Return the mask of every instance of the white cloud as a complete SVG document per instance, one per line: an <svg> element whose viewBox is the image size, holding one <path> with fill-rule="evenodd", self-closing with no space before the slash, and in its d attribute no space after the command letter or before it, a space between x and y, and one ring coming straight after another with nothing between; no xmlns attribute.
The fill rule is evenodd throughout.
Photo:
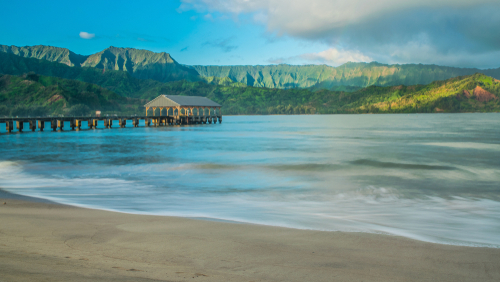
<svg viewBox="0 0 500 282"><path fill-rule="evenodd" d="M83 31L79 33L79 36L84 39L91 39L95 37L95 34L86 32L84 32Z"/></svg>
<svg viewBox="0 0 500 282"><path fill-rule="evenodd" d="M341 47L345 50L358 50L363 54L368 54L377 61L387 58L394 62L397 58L405 58L409 61L427 63L432 59L447 55L450 59L454 56L491 54L500 50L500 34L497 29L500 24L500 0L494 0L333 0L182 0L178 12L193 10L203 14L224 15L237 19L238 15L250 15L255 24L265 25L271 36L289 36L303 40L318 42L337 48ZM416 61L426 57L425 53L406 52L406 56L398 53L403 48L413 44L423 37L427 40L423 43L437 54L429 54L428 60ZM489 61L479 62L466 66L489 67L500 67L500 57ZM462 61L458 57L456 61Z"/></svg>
<svg viewBox="0 0 500 282"><path fill-rule="evenodd" d="M331 48L321 52L315 53L308 53L299 56L303 59L312 62L322 63L334 66L337 66L349 62L370 62L374 60L358 51L346 50L339 50L335 48Z"/></svg>
<svg viewBox="0 0 500 282"><path fill-rule="evenodd" d="M341 50L334 48L330 48L321 52L313 53L308 53L290 57L286 58L277 58L269 60L269 62L277 64L288 63L292 63L311 64L316 63L329 65L334 66L338 66L348 62L370 62L374 60L370 57L365 55L358 51L354 50Z"/></svg>
<svg viewBox="0 0 500 282"><path fill-rule="evenodd" d="M444 7L455 8L460 8L490 3L498 3L498 0L401 0L310 0L306 1L302 0L181 0L182 3L178 11L195 10L202 12L216 12L237 14L252 13L262 13L257 18L261 21L265 16L269 30L275 32L302 35L309 32L315 33L319 30L340 27L361 22L372 18L405 10L424 8L440 8Z"/></svg>

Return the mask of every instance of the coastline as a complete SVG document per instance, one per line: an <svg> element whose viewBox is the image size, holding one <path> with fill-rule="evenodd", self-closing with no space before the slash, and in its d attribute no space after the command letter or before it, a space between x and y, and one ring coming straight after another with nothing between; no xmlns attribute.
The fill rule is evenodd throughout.
<svg viewBox="0 0 500 282"><path fill-rule="evenodd" d="M67 206L35 198L16 195L0 190L0 271L5 281L47 280L54 281L153 281L183 281L195 279L203 281L330 281L334 280L342 281L498 281L500 277L500 249L445 245L423 242L396 236L364 233L327 232L173 217L129 214Z"/></svg>

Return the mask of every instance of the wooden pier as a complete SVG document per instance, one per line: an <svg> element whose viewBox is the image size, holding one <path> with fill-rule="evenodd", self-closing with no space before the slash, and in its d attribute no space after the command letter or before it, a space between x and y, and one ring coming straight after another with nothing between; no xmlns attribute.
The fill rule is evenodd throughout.
<svg viewBox="0 0 500 282"><path fill-rule="evenodd" d="M144 120L145 127L156 126L170 126L177 125L200 124L222 123L222 116L189 116L185 115L169 116L159 116L116 116L94 117L30 117L8 118L0 118L0 124L5 123L7 132L11 132L16 128L19 132L28 131L44 131L46 128L54 131L63 130L64 126L69 126L70 130L80 129L83 124L87 125L89 129L96 129L100 120L105 128L111 128L115 121L122 128L126 126L126 121L132 121L133 127L139 127L139 121Z"/></svg>
<svg viewBox="0 0 500 282"><path fill-rule="evenodd" d="M87 124L89 129L97 128L99 121L103 121L104 128L111 128L114 121L117 121L120 127L125 127L127 121L131 120L133 127L139 127L139 121L144 120L145 126L166 126L196 124L207 124L222 122L221 106L207 98L195 96L161 95L145 105L146 111L146 116L122 116L68 117L32 117L0 118L0 124L5 123L7 132L12 132L15 128L21 133L24 129L24 125L28 124L28 130L35 131L44 131L46 125L49 124L49 128L54 131L63 129L66 122L72 130L81 129L82 124ZM148 109L152 110L153 115L148 115ZM159 109L159 115L155 115L156 109ZM166 110L162 116L162 109Z"/></svg>

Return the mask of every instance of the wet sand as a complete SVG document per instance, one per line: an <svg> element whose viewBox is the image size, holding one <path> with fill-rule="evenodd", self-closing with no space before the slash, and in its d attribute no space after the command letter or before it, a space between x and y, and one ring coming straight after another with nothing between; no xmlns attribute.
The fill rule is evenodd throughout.
<svg viewBox="0 0 500 282"><path fill-rule="evenodd" d="M500 249L464 247L427 243L395 236L357 233L310 231L255 225L218 222L172 217L137 215L79 208L55 204L45 201L35 201L3 192L0 197L0 281L500 281Z"/></svg>

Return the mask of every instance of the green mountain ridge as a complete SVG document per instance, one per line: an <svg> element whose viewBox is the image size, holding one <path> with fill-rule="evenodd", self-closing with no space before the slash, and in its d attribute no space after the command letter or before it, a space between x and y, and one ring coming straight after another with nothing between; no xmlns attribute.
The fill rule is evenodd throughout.
<svg viewBox="0 0 500 282"><path fill-rule="evenodd" d="M195 81L202 81L209 77L218 77L222 79L228 79L248 86L285 89L298 88L309 88L313 90L326 89L341 91L353 91L373 85L384 86L427 84L432 82L465 75L470 75L480 72L500 80L500 68L496 69L481 70L472 68L460 68L432 65L413 64L389 65L375 62L369 63L347 63L337 67L333 67L325 65L299 65L231 66L190 66L179 64L167 52L157 53L151 51L128 48L110 47L98 53L86 56L76 54L68 49L41 45L21 47L0 45L0 51L27 58L42 59L63 64L74 67L91 67L107 71L111 70L124 71L136 78L166 82L182 80Z"/></svg>
<svg viewBox="0 0 500 282"><path fill-rule="evenodd" d="M143 114L145 103L161 94L200 96L207 97L223 105L223 114L296 114L373 113L442 112L491 112L500 111L500 81L483 74L463 76L433 82L426 85L370 86L350 92L319 89L312 91L307 88L295 88L285 89L248 86L225 77L206 77L198 81L178 80L165 83L150 79L140 79L133 76L129 71L100 69L93 67L72 67L62 63L26 57L0 51L0 115L17 114L31 112L27 109L40 107L53 114L69 113L75 108L91 110L102 110L112 113ZM39 53L40 56L50 56L49 52L44 54Z"/></svg>
<svg viewBox="0 0 500 282"><path fill-rule="evenodd" d="M394 65L381 64L376 62L368 63L353 63L349 62L338 67L333 67L325 65L285 65L287 64L260 66L191 66L202 76L229 77L232 81L244 83L249 86L287 89L292 88L303 88L322 89L343 90L350 91L355 90L373 85L382 86L428 84L434 81L465 75L469 75L480 72L498 79L500 78L500 68L496 69L482 70L470 68L459 68L431 65L414 64ZM350 89L344 87L355 87Z"/></svg>
<svg viewBox="0 0 500 282"><path fill-rule="evenodd" d="M151 84L149 90L138 93L128 92L130 96L122 96L97 85L70 79L38 75L33 72L21 75L0 75L0 115L19 115L31 108L43 107L51 114L71 113L72 109L85 107L89 110L102 110L106 113L144 114L143 104L160 94L202 96L209 98L223 105L223 114L307 114L370 113L482 112L500 112L500 81L482 74L477 74L438 81L425 85L380 87L372 86L353 92L332 91L324 89L313 92L307 89L285 89L250 87L237 84L221 85L208 84L204 82L175 81L166 83L138 80Z"/></svg>
<svg viewBox="0 0 500 282"><path fill-rule="evenodd" d="M132 76L129 72L110 70L104 71L96 68L88 67L70 67L66 65L41 59L27 58L7 53L0 52L0 74L21 75L32 72L40 75L71 79L98 85L125 97L137 98L142 96L155 97L162 93L165 83L150 79L139 79ZM199 81L199 84L205 84L246 87L246 85L239 83L235 83L227 78L207 77Z"/></svg>
<svg viewBox="0 0 500 282"><path fill-rule="evenodd" d="M68 49L42 45L19 47L14 46L0 45L0 51L27 58L43 59L48 61L61 63L73 67L90 67L107 70L117 70L126 71L136 78L145 79L151 79L162 82L181 80L198 81L202 79L195 70L186 67L178 63L166 52L156 53L151 51L128 48L122 48L110 47L98 53L86 56L76 54Z"/></svg>

